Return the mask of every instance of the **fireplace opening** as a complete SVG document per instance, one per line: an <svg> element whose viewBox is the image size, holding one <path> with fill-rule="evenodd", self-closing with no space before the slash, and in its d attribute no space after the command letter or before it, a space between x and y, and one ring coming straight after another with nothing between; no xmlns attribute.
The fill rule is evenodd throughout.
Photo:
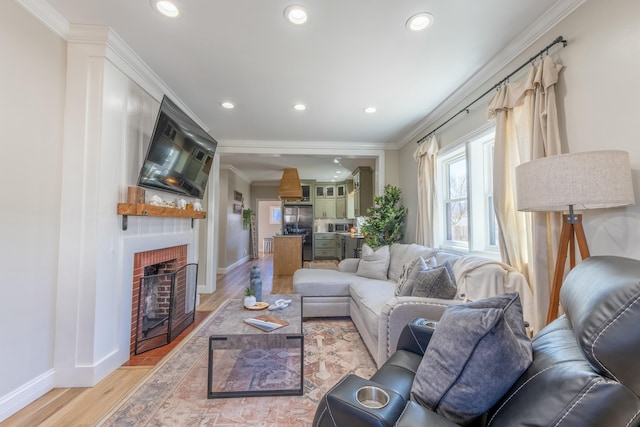
<svg viewBox="0 0 640 427"><path fill-rule="evenodd" d="M188 264L176 269L177 260L171 260L143 267L144 273L139 282L134 353L138 354L169 343L194 321L197 289L197 264Z"/></svg>

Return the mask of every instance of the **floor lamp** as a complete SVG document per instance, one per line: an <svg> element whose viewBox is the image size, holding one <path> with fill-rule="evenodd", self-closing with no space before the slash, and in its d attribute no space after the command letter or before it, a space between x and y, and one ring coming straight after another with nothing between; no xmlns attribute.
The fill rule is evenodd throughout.
<svg viewBox="0 0 640 427"><path fill-rule="evenodd" d="M590 254L582 224L582 215L574 213L574 209L579 210L608 208L626 206L635 204L629 157L628 152L613 150L585 152L565 154L541 158L519 165L516 169L517 210L528 212L570 212L563 215L561 231L547 317L547 323L555 319L558 313L560 289L562 285L567 257L569 253L570 270L576 263L576 240L582 259L588 258Z"/></svg>

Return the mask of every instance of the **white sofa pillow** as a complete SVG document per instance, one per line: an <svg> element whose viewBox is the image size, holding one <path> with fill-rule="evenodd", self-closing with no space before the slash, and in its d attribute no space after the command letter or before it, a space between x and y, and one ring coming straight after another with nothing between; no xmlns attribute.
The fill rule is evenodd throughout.
<svg viewBox="0 0 640 427"><path fill-rule="evenodd" d="M361 249L361 257L356 274L359 276L373 279L386 280L390 257L388 245L382 246L376 249L375 251L365 243Z"/></svg>

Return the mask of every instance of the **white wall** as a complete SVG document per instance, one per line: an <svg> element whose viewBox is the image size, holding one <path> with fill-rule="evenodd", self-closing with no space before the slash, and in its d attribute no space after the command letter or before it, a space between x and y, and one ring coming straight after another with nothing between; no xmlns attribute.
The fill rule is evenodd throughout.
<svg viewBox="0 0 640 427"><path fill-rule="evenodd" d="M250 231L242 227L242 215L233 212L234 203L242 205L242 201L234 201L234 191L242 193L244 200L244 208L256 210L251 205L251 189L249 183L232 169L223 165L220 170L220 175L217 183L219 188L218 222L220 230L218 237L218 264L217 273L223 274L249 258L250 244Z"/></svg>
<svg viewBox="0 0 640 427"><path fill-rule="evenodd" d="M126 187L135 185L162 94L167 93L189 113L188 108L106 27L72 25L65 28L66 42L14 2L7 2L0 18L0 55L11 60L12 67L1 67L2 97L0 113L4 116L2 182L16 184L5 187L2 228L2 267L8 292L0 302L0 321L13 327L3 329L6 345L0 353L0 421L54 387L93 386L129 358L129 348L133 252L183 244L188 244L188 262L198 262L198 225L192 228L189 219L130 217L128 231L121 229L122 216L116 215L116 203L126 201ZM211 216L207 220L209 225L215 225ZM167 200L176 197L165 193Z"/></svg>
<svg viewBox="0 0 640 427"><path fill-rule="evenodd" d="M640 106L637 101L640 66L640 26L638 22L640 3L635 0L612 0L607 2L587 1L540 39L518 58L499 72L482 87L442 117L444 121L520 65L561 34L569 41L566 48L553 48L551 55L567 67L562 72L557 92L564 151L575 152L603 149L620 149L630 152L637 206L627 208L586 212L583 220L591 255L607 254L640 258L640 196L640 127L636 124L640 113ZM409 142L400 150L399 161L403 166L400 170L400 180L405 202L409 209L406 241L415 240L416 180L416 164L412 157L417 145ZM490 99L490 95L473 106L468 115L457 118L437 133L438 141L445 147L486 124L486 105Z"/></svg>
<svg viewBox="0 0 640 427"><path fill-rule="evenodd" d="M3 295L0 299L0 320L3 343L0 353L0 421L53 386L53 359L56 280L58 264L57 248L59 239L61 167L66 60L66 41L42 25L20 6L10 1L3 2L0 17L0 57L4 59L0 71L0 113L2 124L0 180L3 184L0 229L0 266Z"/></svg>

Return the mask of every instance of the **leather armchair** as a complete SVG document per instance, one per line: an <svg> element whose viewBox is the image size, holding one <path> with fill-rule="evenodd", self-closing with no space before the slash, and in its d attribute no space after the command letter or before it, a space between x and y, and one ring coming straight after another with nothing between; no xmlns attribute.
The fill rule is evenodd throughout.
<svg viewBox="0 0 640 427"><path fill-rule="evenodd" d="M569 273L561 290L561 303L565 313L540 331L532 340L533 363L502 398L484 415L474 420L472 426L567 426L574 427L597 426L640 426L640 260L608 256L596 256L583 261ZM397 350L369 380L352 375L346 376L328 392L320 402L315 415L313 427L410 426L448 427L456 424L411 400L410 392L414 377L434 328L433 324L417 318L405 327L399 340ZM358 389L371 385L382 390L387 403L383 408L367 407L358 401Z"/></svg>

